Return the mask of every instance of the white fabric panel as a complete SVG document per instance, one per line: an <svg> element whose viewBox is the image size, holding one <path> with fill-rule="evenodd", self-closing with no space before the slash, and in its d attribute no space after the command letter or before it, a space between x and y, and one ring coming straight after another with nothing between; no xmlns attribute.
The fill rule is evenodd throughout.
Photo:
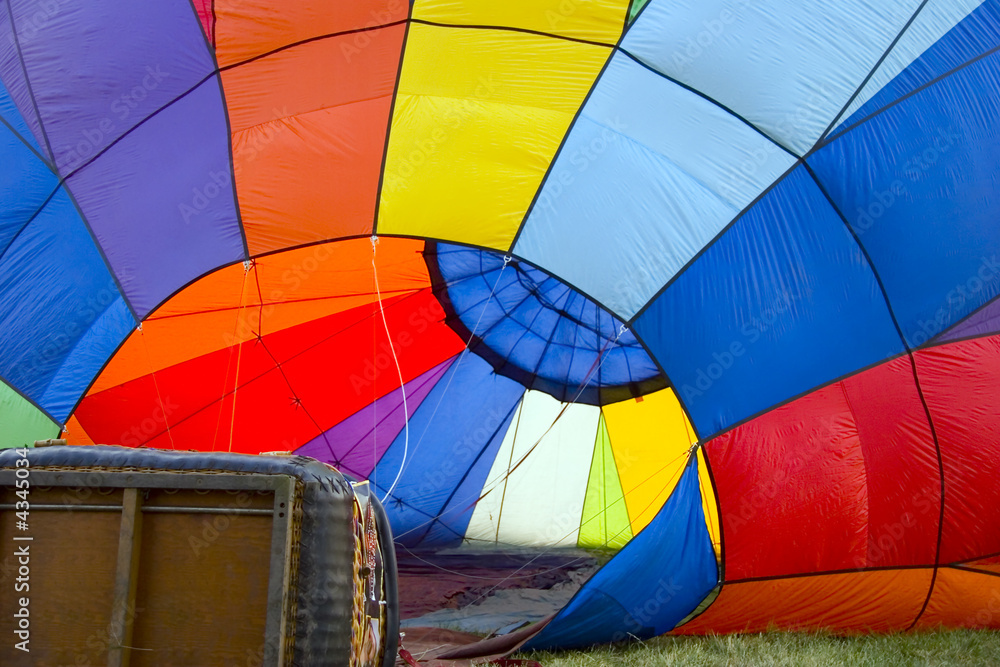
<svg viewBox="0 0 1000 667"><path fill-rule="evenodd" d="M466 533L466 539L517 545L535 545L576 546L595 443L600 408L588 405L570 405L559 420L555 421L564 405L543 392L527 391L501 446L482 492L490 491L476 506Z"/></svg>
<svg viewBox="0 0 1000 667"><path fill-rule="evenodd" d="M967 16L982 4L984 0L930 0L901 38L890 54L857 97L838 121L838 126L844 122L899 74Z"/></svg>
<svg viewBox="0 0 1000 667"><path fill-rule="evenodd" d="M747 0L653 0L631 29L623 43L625 49L659 71L702 92L730 108L799 155L806 154L848 101L920 5L920 0L770 0L766 3Z"/></svg>

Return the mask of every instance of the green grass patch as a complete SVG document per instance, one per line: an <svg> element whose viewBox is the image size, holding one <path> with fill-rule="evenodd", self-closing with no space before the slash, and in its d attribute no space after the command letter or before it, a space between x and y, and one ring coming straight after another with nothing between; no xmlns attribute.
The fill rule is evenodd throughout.
<svg viewBox="0 0 1000 667"><path fill-rule="evenodd" d="M832 665L848 665L852 667L919 667L1000 665L1000 631L957 630L907 634L867 635L844 637L821 633L794 633L777 631L759 634L691 637L663 637L643 642L599 647L583 651L525 653L514 657L537 660L545 667L663 667L672 666L697 667L762 667L779 666L828 667Z"/></svg>

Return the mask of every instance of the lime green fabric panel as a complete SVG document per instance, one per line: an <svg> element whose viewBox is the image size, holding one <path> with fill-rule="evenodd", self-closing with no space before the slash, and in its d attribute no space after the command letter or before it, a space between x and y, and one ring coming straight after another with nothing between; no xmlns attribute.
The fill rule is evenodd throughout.
<svg viewBox="0 0 1000 667"><path fill-rule="evenodd" d="M10 448L31 445L37 440L57 437L61 427L5 383L0 382L0 448Z"/></svg>
<svg viewBox="0 0 1000 667"><path fill-rule="evenodd" d="M649 1L650 0L633 0L629 10L629 23L631 24L635 19L638 14Z"/></svg>
<svg viewBox="0 0 1000 667"><path fill-rule="evenodd" d="M599 422L589 480L585 499L578 545L582 547L601 547L622 548L632 537L631 525L617 468L611 448L611 442L603 414Z"/></svg>

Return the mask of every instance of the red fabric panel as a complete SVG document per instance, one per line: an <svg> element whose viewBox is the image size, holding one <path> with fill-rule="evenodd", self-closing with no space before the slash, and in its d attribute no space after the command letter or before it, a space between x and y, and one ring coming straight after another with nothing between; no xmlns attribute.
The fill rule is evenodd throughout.
<svg viewBox="0 0 1000 667"><path fill-rule="evenodd" d="M204 31L210 43L214 44L214 24L215 20L213 10L213 6L214 0L192 0Z"/></svg>
<svg viewBox="0 0 1000 667"><path fill-rule="evenodd" d="M706 448L719 489L728 580L873 567L928 565L934 564L940 503L940 485L936 451L908 358L900 358L798 399L711 441Z"/></svg>
<svg viewBox="0 0 1000 667"><path fill-rule="evenodd" d="M905 630L917 616L926 597L932 574L930 569L911 569L907 570L885 570L729 584L724 586L718 598L704 613L670 634L691 634L750 632L763 632L775 627L792 630L829 630L844 633L887 632Z"/></svg>
<svg viewBox="0 0 1000 667"><path fill-rule="evenodd" d="M934 421L941 449L945 475L945 510L941 562L950 563L978 558L1000 552L1000 460L1000 335L988 338L975 339L922 350L916 356L921 384Z"/></svg>
<svg viewBox="0 0 1000 667"><path fill-rule="evenodd" d="M758 577L856 568L867 556L868 494L864 464L855 424L840 384L827 387L764 415L709 442L705 449L711 464L719 495L727 581Z"/></svg>
<svg viewBox="0 0 1000 667"><path fill-rule="evenodd" d="M87 397L76 413L96 442L183 449L224 450L229 448L234 378L239 364L239 388L236 394L236 429L233 435L233 451L251 452L297 448L380 396L398 388L399 380L376 304L370 304L276 332L236 348L220 350L156 372L132 381ZM386 317L405 382L461 351L464 344L443 321L443 312L429 289L385 302ZM428 320L427 313L437 314Z"/></svg>
<svg viewBox="0 0 1000 667"><path fill-rule="evenodd" d="M845 380L842 384L856 422L866 466L869 503L868 547L866 561L858 561L857 566L872 567L933 564L935 558L940 510L940 473L932 434L923 405L913 379L913 371L909 357L903 357Z"/></svg>

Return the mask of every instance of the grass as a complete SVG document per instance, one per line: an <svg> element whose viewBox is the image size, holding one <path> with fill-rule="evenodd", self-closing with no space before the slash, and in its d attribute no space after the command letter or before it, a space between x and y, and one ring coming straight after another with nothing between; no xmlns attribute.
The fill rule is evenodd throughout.
<svg viewBox="0 0 1000 667"><path fill-rule="evenodd" d="M820 633L794 633L777 631L760 634L693 637L662 637L645 642L601 647L583 651L525 653L514 657L539 661L545 667L657 667L677 666L692 667L761 667L782 666L827 667L833 665L848 665L852 667L1000 666L1000 631L955 630L911 634L869 635L842 637Z"/></svg>

